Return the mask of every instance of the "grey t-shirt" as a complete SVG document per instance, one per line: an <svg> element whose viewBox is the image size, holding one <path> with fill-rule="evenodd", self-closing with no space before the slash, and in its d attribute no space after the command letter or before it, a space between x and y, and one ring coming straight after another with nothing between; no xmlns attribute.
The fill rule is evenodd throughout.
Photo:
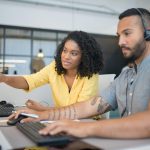
<svg viewBox="0 0 150 150"><path fill-rule="evenodd" d="M115 110L117 107L119 110L120 116L126 116L130 114L135 114L133 113L144 111L148 107L148 103L150 100L150 56L147 56L137 67L137 73L134 67L133 68L125 67L122 71L120 75L112 82L110 86L101 93L101 97L111 105L113 110Z"/></svg>

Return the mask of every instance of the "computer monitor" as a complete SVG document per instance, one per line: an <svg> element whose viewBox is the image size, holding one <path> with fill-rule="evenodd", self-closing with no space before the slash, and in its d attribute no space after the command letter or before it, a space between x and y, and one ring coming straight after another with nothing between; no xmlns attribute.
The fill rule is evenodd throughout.
<svg viewBox="0 0 150 150"><path fill-rule="evenodd" d="M106 35L94 35L94 36L97 41L101 46L103 52L104 60L104 67L102 71L101 70L100 74L116 74L117 77L120 73L122 69L127 63L122 54L120 47L118 45L118 40L116 36Z"/></svg>

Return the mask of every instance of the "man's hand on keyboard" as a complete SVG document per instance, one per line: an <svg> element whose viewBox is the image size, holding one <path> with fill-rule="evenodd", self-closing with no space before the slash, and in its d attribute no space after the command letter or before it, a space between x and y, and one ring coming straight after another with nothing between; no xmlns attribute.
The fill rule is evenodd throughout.
<svg viewBox="0 0 150 150"><path fill-rule="evenodd" d="M43 120L47 120L49 115L50 114L46 112L48 111L37 111L30 109L26 108L26 109L19 110L14 112L13 114L8 117L9 120L13 118L16 118L14 119L18 118L19 115L23 113L29 114L28 118L26 118L22 120L21 119L21 123L25 122L38 121ZM38 116L38 118L33 116L36 116L34 115Z"/></svg>
<svg viewBox="0 0 150 150"><path fill-rule="evenodd" d="M81 138L89 136L93 136L89 132L93 130L89 128L93 128L94 123L92 126L91 123L92 122L86 122L74 121L68 120L64 120L62 121L57 121L53 123L48 125L43 129L38 132L42 135L49 135L47 134L54 135L62 132L67 134L70 135ZM85 129L87 129L86 131L85 133Z"/></svg>

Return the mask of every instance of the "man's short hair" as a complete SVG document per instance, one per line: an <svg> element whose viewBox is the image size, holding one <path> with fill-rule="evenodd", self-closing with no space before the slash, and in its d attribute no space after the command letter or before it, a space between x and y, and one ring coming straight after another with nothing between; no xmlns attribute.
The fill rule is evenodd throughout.
<svg viewBox="0 0 150 150"><path fill-rule="evenodd" d="M150 27L150 13L147 9L141 8L130 8L132 9L128 9L123 12L119 15L119 20L123 19L123 18L136 15L140 16L141 19L142 17L143 24L145 28Z"/></svg>

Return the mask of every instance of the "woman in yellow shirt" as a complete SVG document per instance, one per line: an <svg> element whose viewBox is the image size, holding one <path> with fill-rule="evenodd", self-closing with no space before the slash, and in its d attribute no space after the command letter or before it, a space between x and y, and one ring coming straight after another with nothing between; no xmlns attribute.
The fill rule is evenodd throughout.
<svg viewBox="0 0 150 150"><path fill-rule="evenodd" d="M103 64L103 59L102 52L100 46L93 37L85 32L79 31L74 31L69 34L61 43L58 47L56 51L55 60L50 64L38 72L34 74L22 76L12 76L0 75L0 82L3 82L13 87L26 90L26 91L30 91L38 87L48 83L52 90L53 99L56 107L60 107L69 105L78 102L86 100L96 95L98 91L98 77L99 73L102 68ZM44 110L48 108L34 101L28 100L26 104L30 108L38 110Z"/></svg>

